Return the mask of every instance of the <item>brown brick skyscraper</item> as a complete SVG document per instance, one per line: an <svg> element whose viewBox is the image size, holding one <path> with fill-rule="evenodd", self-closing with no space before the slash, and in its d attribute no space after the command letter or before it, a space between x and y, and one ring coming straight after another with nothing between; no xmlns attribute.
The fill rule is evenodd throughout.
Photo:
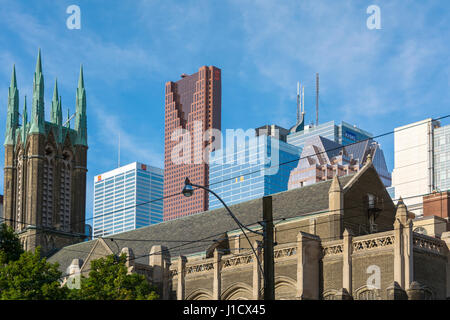
<svg viewBox="0 0 450 320"><path fill-rule="evenodd" d="M183 74L181 79L176 82L167 82L165 88L165 151L164 174L164 221L208 210L208 194L203 190L196 190L193 196L188 198L181 194L170 196L182 192L185 178L189 177L192 183L203 185L209 185L209 167L207 163L194 159L195 155L194 151L199 149L203 150L211 141L204 141L194 137L202 137L207 129L221 129L221 70L213 66L204 66L199 68L198 72L191 75ZM172 152L176 146L180 144L181 138L172 140L173 131L183 129L189 131L190 141L190 156L188 153L188 160L177 164L172 161ZM194 127L198 128L196 133Z"/></svg>

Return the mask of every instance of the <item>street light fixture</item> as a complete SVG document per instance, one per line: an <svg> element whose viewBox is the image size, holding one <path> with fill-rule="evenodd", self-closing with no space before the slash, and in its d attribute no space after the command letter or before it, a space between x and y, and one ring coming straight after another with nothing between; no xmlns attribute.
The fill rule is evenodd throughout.
<svg viewBox="0 0 450 320"><path fill-rule="evenodd" d="M182 191L183 195L186 197L191 197L193 195L194 191L194 190L188 178L186 178L185 183L185 185Z"/></svg>
<svg viewBox="0 0 450 320"><path fill-rule="evenodd" d="M204 186L191 183L188 177L186 178L184 187L181 193L186 197L191 197L194 192L194 187L203 189L214 195L224 206L229 214L239 227L246 238L254 254L264 281L264 296L265 300L269 300L274 299L273 258L273 241L272 236L268 234L273 232L273 225L272 221L266 221L260 222L263 228L263 232L252 230L245 226L239 221L226 204L215 192ZM252 233L262 236L264 245L264 256L265 268L263 269L256 252L244 229Z"/></svg>

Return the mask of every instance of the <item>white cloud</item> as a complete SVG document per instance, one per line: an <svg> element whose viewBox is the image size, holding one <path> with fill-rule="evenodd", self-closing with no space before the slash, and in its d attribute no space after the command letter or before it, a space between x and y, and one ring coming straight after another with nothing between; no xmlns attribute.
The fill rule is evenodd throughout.
<svg viewBox="0 0 450 320"><path fill-rule="evenodd" d="M99 155L101 160L105 161L110 167L117 164L118 156L119 135L120 135L121 165L123 165L127 162L139 161L151 165L159 167L163 167L163 154L159 153L160 146L153 145L149 135L138 132L129 132L129 126L124 125L123 121L119 115L112 114L95 98L91 97L91 111L90 121L95 121L96 133L94 142L97 149L95 152ZM100 148L99 144L107 147L107 155L104 148ZM91 160L95 163L98 159ZM104 164L98 167L105 167Z"/></svg>
<svg viewBox="0 0 450 320"><path fill-rule="evenodd" d="M328 101L333 100L331 106L342 112L349 118L381 116L396 110L411 110L419 109L420 103L425 103L416 90L418 83L424 84L423 74L430 76L431 70L442 63L443 53L448 53L448 47L440 34L431 35L426 27L429 11L423 8L426 4L417 5L411 2L388 4L381 3L383 29L371 31L366 28L367 16L364 5L350 5L350 2L298 1L285 1L268 1L232 2L240 9L247 52L246 62L255 66L260 76L261 88L286 97L292 97L297 79L306 81L308 94L314 95L314 73L319 72L321 76L321 95L325 95Z"/></svg>

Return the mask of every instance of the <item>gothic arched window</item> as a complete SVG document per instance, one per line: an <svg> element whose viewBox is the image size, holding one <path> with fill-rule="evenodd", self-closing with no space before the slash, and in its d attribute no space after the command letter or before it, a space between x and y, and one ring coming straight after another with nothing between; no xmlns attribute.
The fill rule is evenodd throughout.
<svg viewBox="0 0 450 320"><path fill-rule="evenodd" d="M44 227L51 227L53 224L53 215L54 201L53 197L54 185L54 177L55 153L54 149L51 145L47 145L45 149L45 155L43 173L43 191L42 214L42 222L41 222Z"/></svg>
<svg viewBox="0 0 450 320"><path fill-rule="evenodd" d="M380 290L375 289L371 289L366 286L363 287L357 290L355 295L358 301L359 300L380 300Z"/></svg>
<svg viewBox="0 0 450 320"><path fill-rule="evenodd" d="M16 194L16 198L17 200L15 220L16 220L14 224L17 231L22 230L23 226L23 222L25 221L24 210L25 205L23 200L24 196L25 174L24 161L23 150L19 150L17 157L17 166L16 187L17 185Z"/></svg>
<svg viewBox="0 0 450 320"><path fill-rule="evenodd" d="M60 208L59 212L60 216L60 221L61 229L66 231L70 231L70 227L71 197L71 188L72 158L72 154L69 150L64 150L63 157L61 165L60 180Z"/></svg>

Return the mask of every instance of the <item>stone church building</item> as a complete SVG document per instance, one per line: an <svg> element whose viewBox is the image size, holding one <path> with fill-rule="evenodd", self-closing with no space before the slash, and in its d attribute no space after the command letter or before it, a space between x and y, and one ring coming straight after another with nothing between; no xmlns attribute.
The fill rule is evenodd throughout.
<svg viewBox="0 0 450 320"><path fill-rule="evenodd" d="M33 84L31 119L28 122L27 101L25 96L22 110L19 114L19 93L14 66L9 89L5 140L4 187L4 198L3 217L6 223L12 226L18 234L26 250L34 250L37 246L41 246L43 255L51 254L57 249L84 240L85 216L87 157L86 97L82 67L80 71L76 99L75 128L70 129L70 117L63 123L61 98L58 94L58 89L56 81L51 106L51 121L45 121L44 100L44 82L40 50L39 50Z"/></svg>
<svg viewBox="0 0 450 320"><path fill-rule="evenodd" d="M449 256L450 232L444 232L438 237L413 232L413 217L401 200L394 205L369 158L358 173L271 195L274 229L273 236L275 243L274 251L275 299L445 299L450 296ZM250 248L247 240L225 209L216 209L107 237L64 247L49 258L49 262L58 262L61 270L67 278L80 272L84 275L89 274L91 261L110 254L126 253L128 271L144 274L150 282L158 286L162 299L221 299L262 299L264 282L256 259L262 260L261 236L250 233L246 234L256 248L256 256ZM263 203L262 198L230 206L231 210L244 225L255 230L260 230L259 222L263 220Z"/></svg>

